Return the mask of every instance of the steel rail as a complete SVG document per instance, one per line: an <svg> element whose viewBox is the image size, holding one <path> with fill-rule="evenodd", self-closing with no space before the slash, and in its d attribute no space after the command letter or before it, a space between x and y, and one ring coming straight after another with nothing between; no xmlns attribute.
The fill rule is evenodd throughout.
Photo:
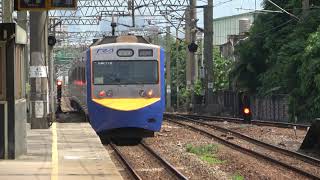
<svg viewBox="0 0 320 180"><path fill-rule="evenodd" d="M211 116L199 115L191 114L173 113L163 113L166 115L179 115L188 117L201 119L206 120L217 121L221 121L219 122L225 121L235 123L244 123L243 119L239 118L226 117L218 116ZM304 130L309 128L310 126L311 125L304 124L300 124L281 122L276 122L257 120L251 120L252 124L264 126L268 126L286 128L291 128L295 127L299 129L303 129Z"/></svg>
<svg viewBox="0 0 320 180"><path fill-rule="evenodd" d="M115 151L118 157L119 157L126 167L130 172L134 178L134 179L138 180L142 180L142 179L134 169L127 159L125 158L118 148L114 144L110 142L110 144L111 148Z"/></svg>
<svg viewBox="0 0 320 180"><path fill-rule="evenodd" d="M233 149L235 149L245 153L250 154L263 159L284 167L295 172L300 174L309 178L315 179L319 179L320 180L320 177L314 175L301 169L295 167L277 160L273 158L267 156L258 152L248 149L236 144L226 140L209 132L192 126L184 123L169 119L166 119L167 121L175 123L181 126L187 127L191 129L196 132L200 132L202 134L207 136L207 137L215 139L221 143Z"/></svg>
<svg viewBox="0 0 320 180"><path fill-rule="evenodd" d="M230 133L233 135L237 136L237 137L242 139L264 147L268 149L277 151L277 152L285 154L288 156L295 157L305 162L312 164L312 165L320 167L320 159L315 158L301 153L285 149L279 147L271 144L266 143L250 137L248 136L229 129L221 127L217 125L207 123L203 122L197 121L188 117L186 117L178 115L177 117L183 118L191 122L205 126L218 130L221 132L226 133Z"/></svg>
<svg viewBox="0 0 320 180"><path fill-rule="evenodd" d="M168 162L164 159L157 153L148 146L143 142L139 143L150 153L155 157L163 164L176 176L180 179L183 180L187 180L188 178L186 177L173 166Z"/></svg>

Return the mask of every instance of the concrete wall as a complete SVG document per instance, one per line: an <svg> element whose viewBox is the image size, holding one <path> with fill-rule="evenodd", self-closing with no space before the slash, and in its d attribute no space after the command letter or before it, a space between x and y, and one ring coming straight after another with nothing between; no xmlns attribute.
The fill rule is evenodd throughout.
<svg viewBox="0 0 320 180"><path fill-rule="evenodd" d="M25 152L26 152L26 104L25 93L18 93L24 90L24 84L23 77L17 78L18 74L22 76L25 75L21 72L21 67L24 63L22 59L20 63L16 62L17 58L23 55L23 51L16 52L17 44L21 44L24 42L20 41L26 38L25 33L16 31L16 24L12 23L2 23L0 26L0 41L6 42L5 51L5 56L1 57L1 61L5 60L5 76L0 76L0 81L6 81L5 85L6 93L5 97L2 97L0 104L6 104L0 106L0 112L2 116L0 116L0 159L6 158L7 159L14 159ZM10 39L14 36L14 40ZM18 70L20 73L17 73Z"/></svg>
<svg viewBox="0 0 320 180"><path fill-rule="evenodd" d="M22 155L23 154L27 151L26 146L26 131L27 119L26 108L27 106L26 99L22 99L15 101L15 143L15 155L18 156Z"/></svg>

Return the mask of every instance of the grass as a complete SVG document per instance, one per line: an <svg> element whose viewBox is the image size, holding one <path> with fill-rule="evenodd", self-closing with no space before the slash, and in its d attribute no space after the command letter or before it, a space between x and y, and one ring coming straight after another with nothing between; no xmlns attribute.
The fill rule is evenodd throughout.
<svg viewBox="0 0 320 180"><path fill-rule="evenodd" d="M232 176L232 180L244 180L246 179L242 176L238 174L236 174Z"/></svg>
<svg viewBox="0 0 320 180"><path fill-rule="evenodd" d="M200 157L200 159L204 161L209 163L210 164L218 164L223 163L226 161L220 160L217 156L218 149L217 145L211 144L208 145L194 146L190 144L188 144L186 148L186 150L187 152L195 154Z"/></svg>

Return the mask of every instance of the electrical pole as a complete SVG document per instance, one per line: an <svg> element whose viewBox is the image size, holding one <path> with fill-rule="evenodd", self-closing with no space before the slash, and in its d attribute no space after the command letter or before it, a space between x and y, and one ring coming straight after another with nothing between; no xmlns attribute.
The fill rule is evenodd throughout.
<svg viewBox="0 0 320 180"><path fill-rule="evenodd" d="M194 101L194 92L195 72L195 53L190 51L187 47L187 55L186 70L186 74L187 90L191 91L191 99L187 97L186 103L188 111L193 107ZM197 33L196 26L196 0L190 0L190 7L187 8L185 16L186 20L186 32L185 36L187 44L189 45L196 42L196 31Z"/></svg>
<svg viewBox="0 0 320 180"><path fill-rule="evenodd" d="M132 27L135 27L135 7L134 0L132 0L128 2L131 2L131 6L132 20Z"/></svg>
<svg viewBox="0 0 320 180"><path fill-rule="evenodd" d="M167 94L166 98L167 104L166 102L167 107L167 111L171 112L171 70L170 49L170 26L167 26L166 29L166 86L167 84L166 90Z"/></svg>
<svg viewBox="0 0 320 180"><path fill-rule="evenodd" d="M113 13L112 15L112 20L111 24L112 32L112 36L115 36L115 29L117 25L116 21L115 23L115 18Z"/></svg>
<svg viewBox="0 0 320 180"><path fill-rule="evenodd" d="M180 65L178 53L179 53L179 44L178 35L179 31L178 33L178 27L176 30L176 82L177 94L176 92L177 100L176 102L177 106L177 111L176 109L177 113L180 107L179 101L180 99L179 90L180 92L179 85L180 87L179 75Z"/></svg>
<svg viewBox="0 0 320 180"><path fill-rule="evenodd" d="M208 0L208 5L204 7L204 52L205 72L205 98L205 102L206 106L207 106L213 103L213 52L213 0Z"/></svg>
<svg viewBox="0 0 320 180"><path fill-rule="evenodd" d="M186 90L189 91L190 91L191 87L191 81L192 77L191 70L191 53L187 46L186 53L187 51L186 66ZM190 10L192 8L188 7L186 8L185 17L185 40L188 46L191 42L191 30L190 25L191 27ZM190 97L187 97L186 100L186 110L189 111L190 105L190 101L191 101Z"/></svg>
<svg viewBox="0 0 320 180"><path fill-rule="evenodd" d="M49 65L50 83L49 81L50 87L50 108L51 122L54 122L55 120L55 100L54 96L55 92L54 87L55 87L54 72L54 63L53 50L53 46L50 46L49 49ZM55 37L56 33L55 35L56 24L56 20L57 19L53 18L50 25L50 33Z"/></svg>
<svg viewBox="0 0 320 180"><path fill-rule="evenodd" d="M30 75L31 91L30 95L31 107L31 129L44 129L48 127L47 115L49 111L48 96L48 72L47 49L46 51L47 43L48 23L47 16L47 12L39 11L41 12L30 12Z"/></svg>
<svg viewBox="0 0 320 180"><path fill-rule="evenodd" d="M9 23L13 22L13 16L12 18L13 8L13 4L12 2L14 1L10 0L2 0L2 22L5 23Z"/></svg>
<svg viewBox="0 0 320 180"><path fill-rule="evenodd" d="M308 13L310 7L310 3L309 0L302 0L302 6L303 16L306 16Z"/></svg>

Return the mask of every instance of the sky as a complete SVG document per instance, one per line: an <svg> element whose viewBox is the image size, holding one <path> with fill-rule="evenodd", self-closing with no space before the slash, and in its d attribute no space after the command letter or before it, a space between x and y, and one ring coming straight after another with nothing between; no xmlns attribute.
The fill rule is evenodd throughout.
<svg viewBox="0 0 320 180"><path fill-rule="evenodd" d="M263 0L213 0L214 2L213 1L214 6L213 11L214 18L225 17L223 16L228 16L254 11L256 7L257 10L262 9L261 4ZM77 26L69 27L69 31L88 31L92 30L109 31L111 30L110 26L110 22L101 22L97 29L92 29L92 27L88 26ZM203 27L203 10L201 9L197 9L197 18L199 19L198 24L199 27ZM119 18L117 20L124 24L126 24L130 25L131 23L131 19L129 18ZM207 4L207 0L197 0L197 5L203 5ZM144 21L142 21L137 18L136 19L138 25L140 23ZM118 25L118 30L121 29L127 29Z"/></svg>
<svg viewBox="0 0 320 180"><path fill-rule="evenodd" d="M237 14L245 13L250 11L254 11L255 9L255 3L256 5L256 9L262 9L261 4L263 0L214 0L214 5L216 5L216 7L214 7L214 18L217 18L225 16L229 16ZM237 9L237 8L241 8L242 9ZM245 9L249 9L250 10L245 10Z"/></svg>

